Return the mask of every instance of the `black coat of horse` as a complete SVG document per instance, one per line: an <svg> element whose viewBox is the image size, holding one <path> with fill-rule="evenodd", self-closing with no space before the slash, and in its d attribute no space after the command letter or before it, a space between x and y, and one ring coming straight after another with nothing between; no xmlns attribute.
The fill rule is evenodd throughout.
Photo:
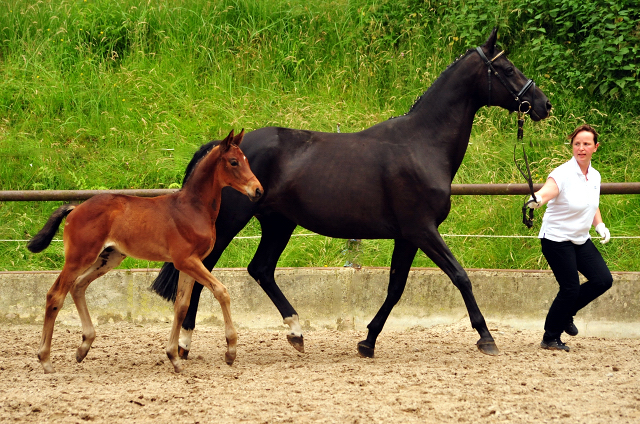
<svg viewBox="0 0 640 424"><path fill-rule="evenodd" d="M390 119L358 133L328 133L272 127L259 129L245 135L242 148L255 174L264 188L264 194L258 203L253 203L234 191L223 192L220 212L216 223L217 237L214 249L202 263L211 270L228 244L253 216L259 220L262 232L260 244L248 268L250 275L260 284L291 328L289 342L303 352L303 339L297 313L277 286L274 275L277 262L297 225L327 237L350 239L391 239L395 240L387 297L379 311L369 324L367 339L357 344L361 356L373 357L376 340L394 306L402 295L414 256L419 248L448 275L463 297L472 326L481 335L477 345L482 352L494 355L499 353L474 297L470 280L441 237L437 229L450 212L451 183L465 155L475 114L482 106L499 106L510 111L528 112L534 121L546 118L551 108L548 98L495 47L497 29L481 48L469 50L446 69L405 115ZM166 263L153 286L156 292L168 299L175 297L178 275L171 263ZM187 355L202 285L195 284L189 310L184 322L180 354ZM198 160L218 142L211 142L199 148L187 170L187 175Z"/></svg>

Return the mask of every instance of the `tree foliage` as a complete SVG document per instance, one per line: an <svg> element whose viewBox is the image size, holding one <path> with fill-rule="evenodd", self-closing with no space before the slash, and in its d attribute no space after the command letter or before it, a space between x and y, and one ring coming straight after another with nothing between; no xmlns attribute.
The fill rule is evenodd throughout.
<svg viewBox="0 0 640 424"><path fill-rule="evenodd" d="M567 85L579 89L584 87L591 94L599 94L605 97L630 101L638 104L638 97L640 93L640 3L634 0L518 0L515 5L520 12L515 21L525 34L523 37L531 41L532 49L535 53L538 69L561 80Z"/></svg>
<svg viewBox="0 0 640 424"><path fill-rule="evenodd" d="M632 110L640 108L640 3L634 0L508 0L496 1L478 0L448 1L426 0L402 0L384 2L374 8L370 14L373 21L377 22L381 32L379 38L396 45L418 28L424 37L434 37L434 28L439 28L440 32L436 31L435 38L445 38L444 42L469 47L477 45L486 35L488 28L499 25L501 41L504 47L510 50L531 52L537 71L548 79L552 78L571 91L585 90L589 96L597 95L606 100L621 100Z"/></svg>

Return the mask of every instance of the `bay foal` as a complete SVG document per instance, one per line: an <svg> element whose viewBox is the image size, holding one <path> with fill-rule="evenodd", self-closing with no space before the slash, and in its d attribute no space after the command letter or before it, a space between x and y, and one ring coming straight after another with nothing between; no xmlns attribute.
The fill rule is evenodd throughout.
<svg viewBox="0 0 640 424"><path fill-rule="evenodd" d="M46 374L54 372L50 357L51 343L55 320L67 294L70 290L82 323L83 340L76 353L78 363L85 358L95 338L95 331L86 305L85 292L90 283L121 263L126 256L147 260L172 262L180 274L174 310L174 320L166 351L177 373L181 371L178 354L178 340L181 325L187 311L194 282L198 281L210 289L222 307L227 345L225 360L230 365L235 361L237 334L231 319L229 295L225 286L206 269L201 260L212 251L216 238L215 223L219 210L222 188L229 185L254 201L262 196L263 188L251 170L246 158L239 147L244 135L244 130L235 137L233 131L215 148L200 161L179 192L154 198L142 198L122 195L106 194L97 195L78 206L63 205L53 213L44 227L28 244L28 249L36 253L45 249L51 242L62 220L67 217L63 236L65 255L65 263L59 276L47 294L43 331L38 356Z"/></svg>

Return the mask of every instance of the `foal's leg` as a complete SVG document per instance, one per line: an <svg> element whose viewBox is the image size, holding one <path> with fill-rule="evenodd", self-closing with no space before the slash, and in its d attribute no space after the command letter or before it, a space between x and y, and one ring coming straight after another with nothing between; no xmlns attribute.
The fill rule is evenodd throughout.
<svg viewBox="0 0 640 424"><path fill-rule="evenodd" d="M197 280L204 286L208 288L212 291L214 296L220 303L225 324L225 333L227 344L227 351L225 354L225 360L228 365L232 365L236 357L237 333L232 322L230 310L230 298L226 287L207 270L200 260L193 258L175 264L177 269L181 270L175 305L174 304L175 317L169 342L167 348L167 354L177 372L181 372L181 367L178 363L178 343L180 327L187 311L194 281Z"/></svg>
<svg viewBox="0 0 640 424"><path fill-rule="evenodd" d="M225 354L225 361L228 365L232 365L236 357L237 333L231 319L230 304L230 297L226 288L223 284L202 266L201 271L202 275L197 277L198 281L211 290L214 296L220 304L223 315L225 326L225 333L227 345L227 351Z"/></svg>
<svg viewBox="0 0 640 424"><path fill-rule="evenodd" d="M189 352L195 325L196 317L199 304L200 296L203 286L197 281L193 286L188 309L181 326L178 349L180 358L187 359ZM231 221L231 225L223 228L216 228L216 240L212 251L202 262L206 269L210 271L214 268L221 255L235 236L246 224L246 222ZM220 215L216 223L220 222Z"/></svg>
<svg viewBox="0 0 640 424"><path fill-rule="evenodd" d="M112 247L107 247L100 255L95 263L76 280L71 289L71 294L82 323L83 340L77 351L76 356L77 362L81 362L86 356L95 338L95 330L90 317L86 302L85 293L88 286L91 282L103 275L120 264L126 256Z"/></svg>
<svg viewBox="0 0 640 424"><path fill-rule="evenodd" d="M480 351L489 355L498 355L499 351L473 295L471 282L467 274L453 255L437 230L434 228L422 234L426 237L416 243L421 250L439 267L447 274L455 286L459 289L467 309L472 326L479 334L481 338L477 341L477 346Z"/></svg>
<svg viewBox="0 0 640 424"><path fill-rule="evenodd" d="M65 263L64 267L54 283L47 293L43 329L38 355L39 360L46 374L55 372L50 359L50 354L52 337L55 321L59 311L62 307L66 296L79 273L77 269L69 266Z"/></svg>
<svg viewBox="0 0 640 424"><path fill-rule="evenodd" d="M181 326L188 309L195 278L180 270L176 298L174 305L174 318L169 339L167 345L166 352L169 359L174 367L175 372L178 373L182 371L182 367L179 360L179 339Z"/></svg>
<svg viewBox="0 0 640 424"><path fill-rule="evenodd" d="M256 204L249 201L245 195L234 190L227 191L223 190L222 199L219 214L215 222L216 232L216 239L213 249L207 257L202 261L207 270L211 271L214 267L222 254L229 244L234 238L248 223L254 214ZM182 359L187 359L189 352L198 309L200 296L203 286L197 282L193 287L188 310L182 325L179 341L179 354Z"/></svg>
<svg viewBox="0 0 640 424"><path fill-rule="evenodd" d="M359 342L357 347L360 355L364 357L373 357L374 353L376 340L382 329L392 309L400 299L404 290L409 272L418 247L406 240L396 239L391 263L389 285L386 299L376 315L367 327L369 330L366 340Z"/></svg>

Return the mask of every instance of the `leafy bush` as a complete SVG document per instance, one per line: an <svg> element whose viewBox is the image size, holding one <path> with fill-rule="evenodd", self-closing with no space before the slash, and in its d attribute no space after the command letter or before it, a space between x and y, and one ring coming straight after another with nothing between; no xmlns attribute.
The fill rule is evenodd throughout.
<svg viewBox="0 0 640 424"><path fill-rule="evenodd" d="M591 94L597 93L608 98L623 99L640 105L638 98L640 94L640 3L633 0L517 0L514 5L521 13L517 18L525 33L522 38L531 42L531 49L535 55L538 69L576 89L585 88Z"/></svg>
<svg viewBox="0 0 640 424"><path fill-rule="evenodd" d="M552 117L526 127L525 136L534 146L527 151L536 183L543 181L553 166L571 156L563 137L585 121L599 128L602 144L594 163L606 182L640 181L640 151L636 148L640 126L637 81L637 6L619 0L566 4L549 0L346 0L313 3L306 0L159 0L148 2L129 0L8 0L0 3L0 169L0 189L161 188L180 186L186 164L201 143L226 135L231 128L251 130L270 125L326 131L358 131L397 114L404 114L455 57L485 41L493 26L500 26L499 42L519 69L535 80L554 105ZM477 115L469 147L455 183L523 183L512 162L516 119L499 108L481 108ZM448 234L529 234L519 222L521 199L454 195L452 213L439 229ZM447 240L465 267L544 268L537 240L453 237ZM0 239L26 239L39 230L57 204L49 202L0 202ZM293 239L278 265L344 265L343 241L315 237ZM60 268L64 253L60 244L45 255L33 255L20 243L0 243L0 270ZM637 235L639 196L603 196L601 206L606 221L615 235ZM609 243L602 249L613 269L640 270L639 241ZM221 259L220 266L246 266L258 244L257 239L237 240ZM389 265L393 241L365 241L361 259L364 265ZM605 75L609 85L588 91L587 76L596 84ZM241 235L258 236L261 228L254 221ZM418 255L414 265L433 266L424 255ZM606 56L596 49L599 42L613 50ZM594 73L595 64L610 74ZM611 21L604 19L608 12L618 16Z"/></svg>

